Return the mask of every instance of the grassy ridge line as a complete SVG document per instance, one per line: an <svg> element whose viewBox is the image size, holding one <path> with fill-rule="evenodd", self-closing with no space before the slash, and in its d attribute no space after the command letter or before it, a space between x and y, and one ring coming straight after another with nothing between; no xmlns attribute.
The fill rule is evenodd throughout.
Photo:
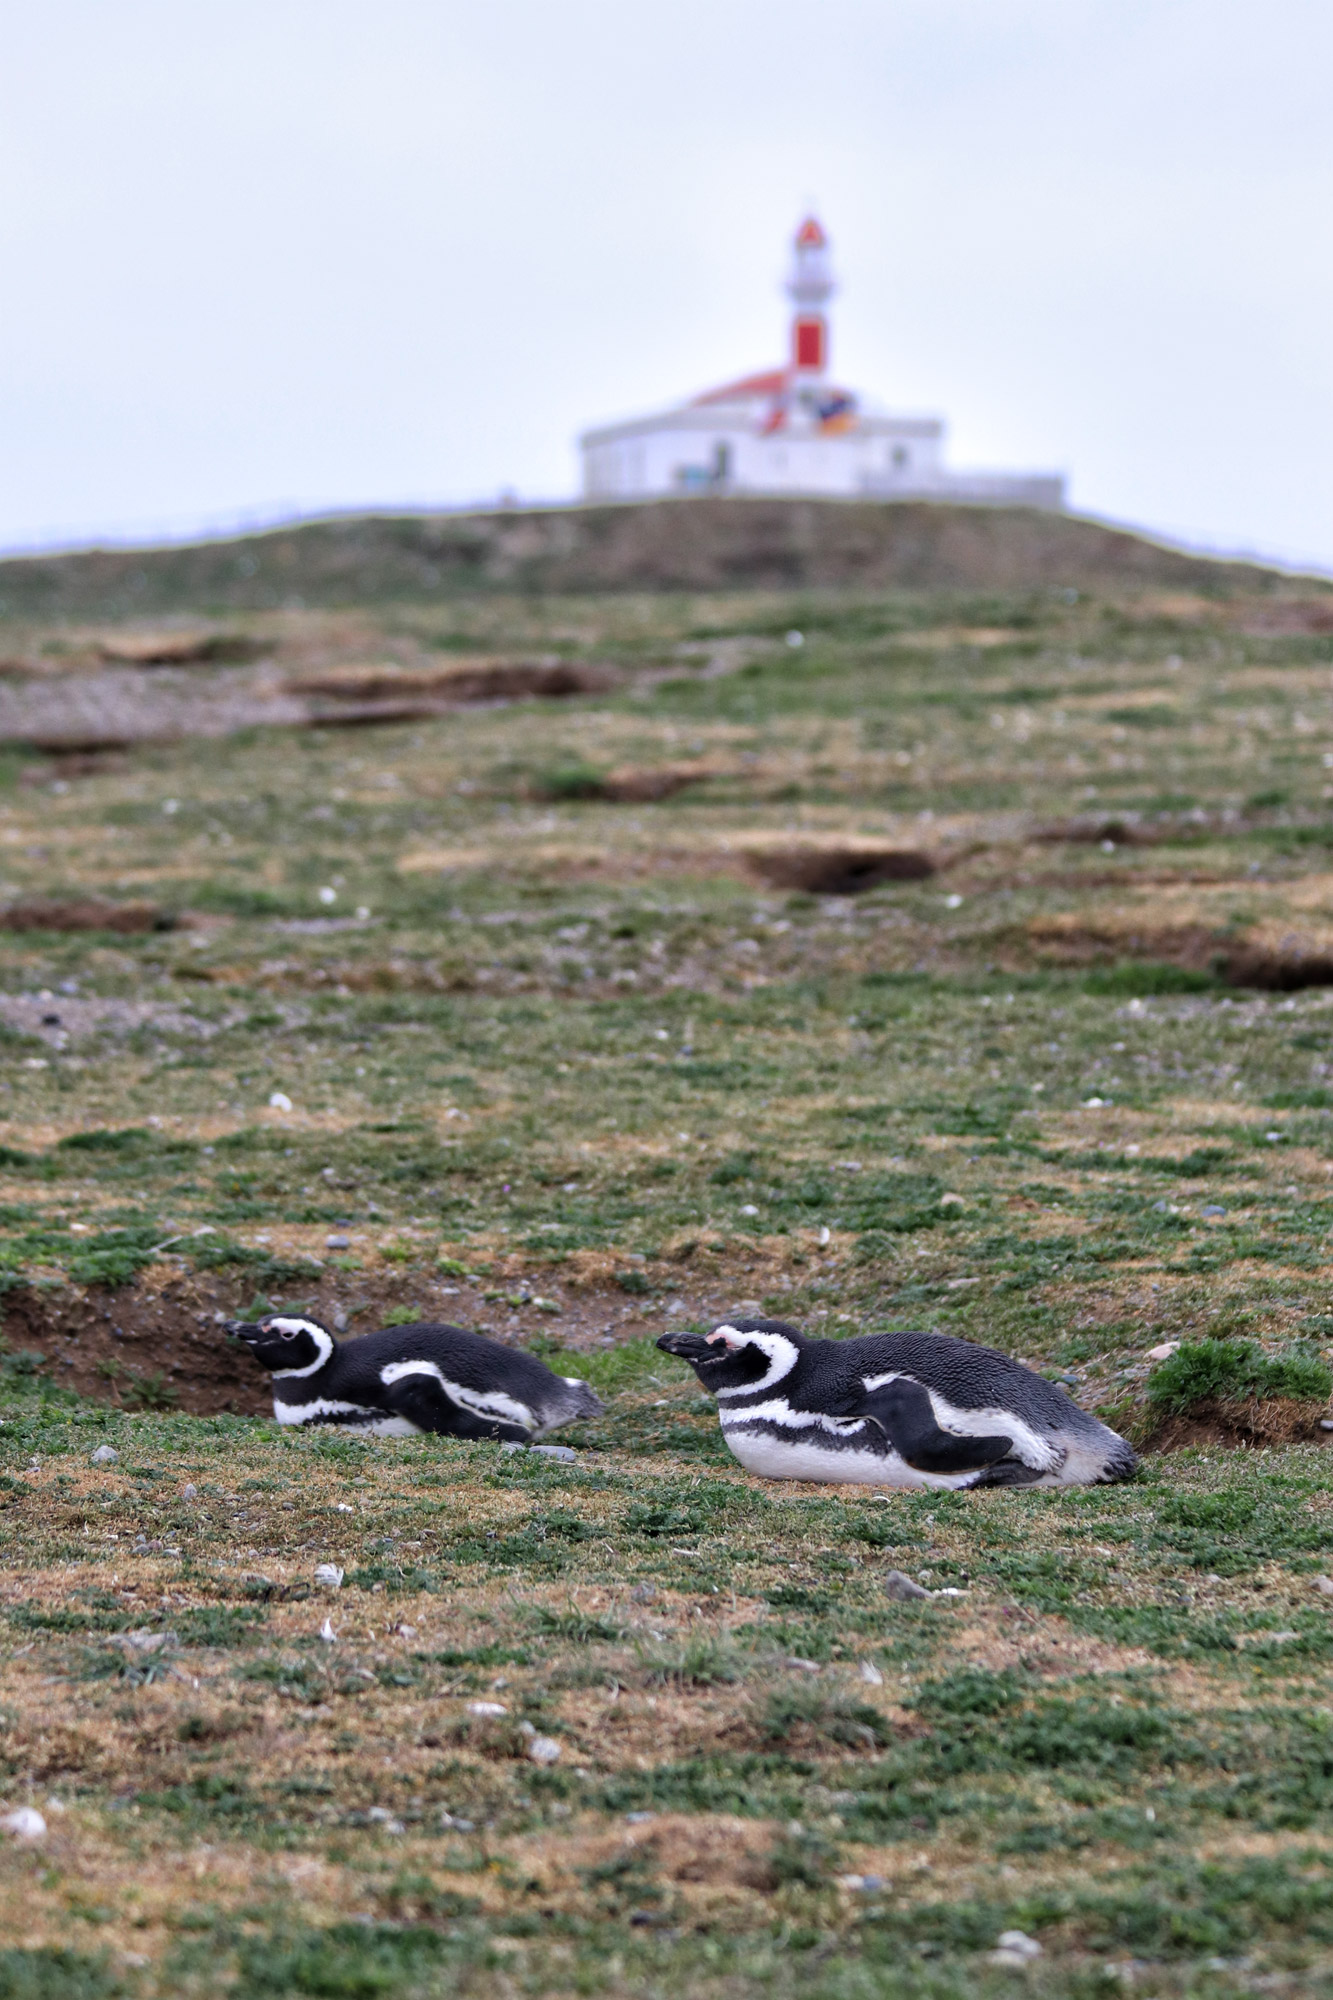
<svg viewBox="0 0 1333 2000"><path fill-rule="evenodd" d="M427 598L481 588L554 592L768 588L960 589L1171 585L1214 592L1281 588L1281 575L1260 566L1193 556L1132 532L1075 517L1026 510L925 503L691 498L687 501L438 515L364 515L312 522L229 539L161 549L93 550L0 561L0 617L137 617L170 610L235 611Z"/></svg>

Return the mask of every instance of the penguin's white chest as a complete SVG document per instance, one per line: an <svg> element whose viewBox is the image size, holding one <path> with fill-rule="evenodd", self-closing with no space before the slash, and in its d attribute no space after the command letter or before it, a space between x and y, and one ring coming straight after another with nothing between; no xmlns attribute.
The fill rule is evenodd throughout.
<svg viewBox="0 0 1333 2000"><path fill-rule="evenodd" d="M926 1474L906 1464L895 1452L825 1444L810 1436L779 1437L765 1430L734 1424L723 1428L728 1448L746 1470L766 1478L831 1483L854 1483L908 1489L965 1488L977 1479L976 1471L946 1475Z"/></svg>
<svg viewBox="0 0 1333 2000"><path fill-rule="evenodd" d="M323 1426L354 1428L361 1432L383 1436L417 1436L422 1434L417 1426L401 1416L375 1410L364 1405L337 1399L314 1397L300 1403L282 1401L275 1394L274 1413L277 1422L285 1427L317 1423Z"/></svg>

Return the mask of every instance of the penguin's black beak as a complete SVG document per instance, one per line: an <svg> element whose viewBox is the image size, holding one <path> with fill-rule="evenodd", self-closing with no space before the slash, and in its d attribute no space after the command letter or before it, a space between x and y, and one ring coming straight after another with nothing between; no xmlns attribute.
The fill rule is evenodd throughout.
<svg viewBox="0 0 1333 2000"><path fill-rule="evenodd" d="M682 1359L693 1365L723 1357L710 1347L708 1339L702 1335L686 1331L665 1333L655 1343L659 1350Z"/></svg>
<svg viewBox="0 0 1333 2000"><path fill-rule="evenodd" d="M238 1320L230 1320L225 1323L225 1330L228 1336L249 1344L255 1344L265 1336L265 1328L260 1323L249 1323Z"/></svg>

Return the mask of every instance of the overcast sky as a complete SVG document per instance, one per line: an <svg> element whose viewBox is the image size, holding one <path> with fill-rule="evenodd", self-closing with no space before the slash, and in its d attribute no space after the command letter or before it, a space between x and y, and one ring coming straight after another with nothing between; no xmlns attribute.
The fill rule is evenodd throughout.
<svg viewBox="0 0 1333 2000"><path fill-rule="evenodd" d="M825 220L843 287L834 309L834 371L893 409L945 415L955 466L1066 470L1076 507L1204 543L1333 564L1333 114L1333 9L1328 0L662 0L49 0L7 0L0 70L0 548L103 535L144 536L299 510L573 495L580 427L657 406L783 357L787 241L808 206Z"/></svg>

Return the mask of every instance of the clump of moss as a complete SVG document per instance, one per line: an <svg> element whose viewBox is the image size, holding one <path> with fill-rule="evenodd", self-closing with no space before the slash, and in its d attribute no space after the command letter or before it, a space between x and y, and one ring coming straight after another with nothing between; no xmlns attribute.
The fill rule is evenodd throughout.
<svg viewBox="0 0 1333 2000"><path fill-rule="evenodd" d="M1326 1402L1333 1393L1333 1371L1309 1346L1293 1346L1275 1356L1268 1356L1254 1341L1206 1338L1185 1343L1153 1369L1147 1384L1148 1401L1163 1415L1182 1415L1209 1403L1235 1403L1282 1398L1305 1402Z"/></svg>

